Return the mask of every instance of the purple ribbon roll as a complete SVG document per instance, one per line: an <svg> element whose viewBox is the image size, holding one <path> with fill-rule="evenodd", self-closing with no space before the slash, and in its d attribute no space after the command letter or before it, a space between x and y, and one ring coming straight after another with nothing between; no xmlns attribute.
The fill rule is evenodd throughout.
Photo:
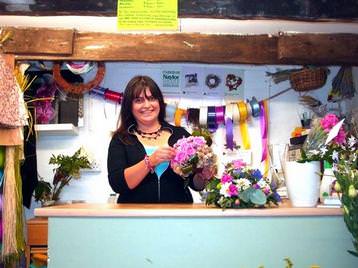
<svg viewBox="0 0 358 268"><path fill-rule="evenodd" d="M233 135L233 123L232 119L227 117L226 120L226 144L228 149L233 150L234 146Z"/></svg>
<svg viewBox="0 0 358 268"><path fill-rule="evenodd" d="M263 101L260 101L259 106L260 104L260 126L261 130L262 146L262 154L261 161L264 161L267 157L267 141L268 137L267 132L267 125L265 111L264 105Z"/></svg>
<svg viewBox="0 0 358 268"><path fill-rule="evenodd" d="M225 122L225 106L217 106L215 107L216 119L216 123L217 125L224 124Z"/></svg>

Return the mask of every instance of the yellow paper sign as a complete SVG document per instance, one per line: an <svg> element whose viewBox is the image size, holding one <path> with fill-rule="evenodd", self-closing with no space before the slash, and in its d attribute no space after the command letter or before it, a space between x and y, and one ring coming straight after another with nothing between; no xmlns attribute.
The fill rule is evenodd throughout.
<svg viewBox="0 0 358 268"><path fill-rule="evenodd" d="M178 30L178 0L118 0L117 9L117 24L119 30Z"/></svg>

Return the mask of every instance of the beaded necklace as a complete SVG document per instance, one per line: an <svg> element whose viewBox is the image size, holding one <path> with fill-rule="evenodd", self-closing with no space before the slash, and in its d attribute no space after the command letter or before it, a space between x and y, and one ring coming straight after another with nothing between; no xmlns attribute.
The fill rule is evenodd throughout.
<svg viewBox="0 0 358 268"><path fill-rule="evenodd" d="M152 139L156 140L157 138L161 136L162 128L161 126L159 129L153 132L145 132L140 130L136 128L135 131L135 132L139 134L142 138L151 140Z"/></svg>

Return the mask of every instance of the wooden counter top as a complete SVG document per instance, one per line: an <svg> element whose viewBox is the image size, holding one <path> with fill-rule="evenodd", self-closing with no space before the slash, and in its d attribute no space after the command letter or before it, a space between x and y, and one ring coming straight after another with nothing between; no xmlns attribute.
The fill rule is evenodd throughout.
<svg viewBox="0 0 358 268"><path fill-rule="evenodd" d="M35 216L42 217L275 217L298 216L339 216L343 214L341 208L292 208L288 201L284 201L279 207L275 207L262 209L223 209L205 206L204 204L95 204L83 203L51 206L51 207L36 208L34 212Z"/></svg>

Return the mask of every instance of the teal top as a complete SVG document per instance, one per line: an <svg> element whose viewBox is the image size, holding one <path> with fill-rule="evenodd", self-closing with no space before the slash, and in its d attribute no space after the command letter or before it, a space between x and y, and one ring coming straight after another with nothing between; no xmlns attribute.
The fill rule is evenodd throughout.
<svg viewBox="0 0 358 268"><path fill-rule="evenodd" d="M155 173L157 174L158 178L159 180L161 176L168 167L170 162L166 161L159 164L155 167ZM159 147L155 146L144 146L146 153L149 156L154 153L154 151Z"/></svg>

